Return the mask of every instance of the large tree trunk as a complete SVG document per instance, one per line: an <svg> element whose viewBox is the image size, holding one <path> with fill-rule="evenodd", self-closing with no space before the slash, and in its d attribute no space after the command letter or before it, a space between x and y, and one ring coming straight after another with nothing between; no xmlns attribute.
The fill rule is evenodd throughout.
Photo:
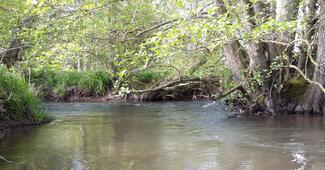
<svg viewBox="0 0 325 170"><path fill-rule="evenodd" d="M241 83L245 82L245 77L242 72L245 67L244 58L246 57L244 49L243 49L237 39L233 41L229 42L224 45L223 50L225 58L226 64L231 71L233 76L233 80L237 83L243 84ZM218 14L221 15L227 13L227 10L223 1L224 0L216 0L217 5L218 9Z"/></svg>
<svg viewBox="0 0 325 170"><path fill-rule="evenodd" d="M232 42L231 42L224 45L223 50L226 59L225 62L229 69L230 67L233 76L233 80L237 83L239 83L241 84L245 82L245 77L243 71L244 67L245 68L243 59L245 56L245 52L243 48L242 48L240 44L237 40Z"/></svg>
<svg viewBox="0 0 325 170"><path fill-rule="evenodd" d="M276 4L275 18L277 22L282 23L288 22L297 19L298 8L299 4L299 0L277 0L275 6ZM267 87L266 94L265 102L267 107L267 110L274 113L282 111L283 98L280 94L280 92L274 89L272 91L273 81L278 79L276 76L280 75L283 76L283 74L281 71L278 73L273 73L269 79L265 81L265 87ZM271 43L266 43L267 48L268 62L271 65L276 57L285 54L291 56L292 48L291 48L285 52L284 50L288 47L282 44L270 42ZM291 43L294 39L296 34L286 31L279 32L275 32L272 40L286 44ZM279 80L282 81L284 80Z"/></svg>
<svg viewBox="0 0 325 170"><path fill-rule="evenodd" d="M266 74L264 70L268 69L269 66L267 60L265 53L266 55L266 49L264 44L255 40L251 40L247 46L248 47L249 61L249 74L252 78L257 75L263 75L263 77L266 77ZM260 19L263 19L257 15L265 14L266 9L265 11L266 6L262 2L258 1L254 4L249 0L242 0L242 5L243 3L245 10L246 8L246 14L248 19L246 22L246 28L247 32L251 32L255 28L257 24L254 19L256 17ZM261 92L265 95L265 99L264 103L266 107L266 110L273 112L274 110L274 100L272 95L269 95L270 93L272 82L271 84L272 79L268 78L265 78L263 83L262 86ZM256 94L261 93L256 91Z"/></svg>
<svg viewBox="0 0 325 170"><path fill-rule="evenodd" d="M254 75L255 73L260 72L260 73L265 69L267 68L267 63L265 55L264 49L261 43L254 40L253 40L248 44L249 58L249 69L250 75ZM253 5L249 0L242 0L243 3L247 9L245 10L247 11L246 14L248 17L247 25L246 28L248 32L251 32L256 26L256 24L253 18L255 17L255 13L258 13L263 11L254 11L257 10L263 10L263 8L259 7L259 5L257 2L255 6L257 6L255 9Z"/></svg>
<svg viewBox="0 0 325 170"><path fill-rule="evenodd" d="M317 4L316 6L317 0L308 0L304 3L307 3L302 7L303 17L299 19L303 20L300 22L306 22L306 25L303 31L303 33L302 38L312 44L313 36L315 33L317 31L315 26L317 21L316 16ZM297 65L299 69L307 71L306 67L308 66L308 63L306 63L307 57L307 55L312 54L317 50L312 49L308 49L308 45L304 43L302 43L301 48L301 54L298 60ZM306 51L308 50L313 50L311 51ZM307 72L304 74L308 74Z"/></svg>
<svg viewBox="0 0 325 170"><path fill-rule="evenodd" d="M324 88L325 85L325 68L323 64L325 63L325 45L324 47L325 41L325 20L323 19L325 16L325 0L321 0L320 3L320 9L318 37L317 61L318 67L315 68L314 74L313 81L320 83ZM312 84L310 84L306 91L304 100L303 109L304 112L312 113L317 114L324 114L325 112L325 94L319 87L319 86Z"/></svg>

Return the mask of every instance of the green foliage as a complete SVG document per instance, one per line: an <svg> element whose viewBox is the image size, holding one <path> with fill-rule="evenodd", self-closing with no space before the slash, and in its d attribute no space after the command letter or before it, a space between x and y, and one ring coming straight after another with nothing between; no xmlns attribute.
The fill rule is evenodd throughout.
<svg viewBox="0 0 325 170"><path fill-rule="evenodd" d="M2 65L0 65L0 106L3 111L0 111L0 120L22 120L27 119L36 121L40 121L45 115L41 110L41 105L40 101L35 94L35 92L30 89L28 85L24 80L18 73L9 71Z"/></svg>
<svg viewBox="0 0 325 170"><path fill-rule="evenodd" d="M254 89L262 86L263 85L264 77L262 73L263 72L257 71L254 73L254 76L252 78L251 84Z"/></svg>
<svg viewBox="0 0 325 170"><path fill-rule="evenodd" d="M9 41L16 37L25 45L31 46L24 50L23 61L14 66L20 70L32 69L31 82L42 92L41 96L46 96L45 92L49 91L58 96L62 96L69 89L74 88L94 96L103 95L112 87L126 93L139 86L134 84L142 84L141 88L151 88L151 85L157 85L161 79L174 79L178 77L218 77L225 90L233 87L232 76L226 65L223 47L237 40L246 52L252 42L283 41L276 36L299 32L299 23L294 19L286 21L279 21L276 15L263 10L253 16L248 16L246 11L248 7L237 1L224 1L227 12L222 14L218 13L218 6L207 0L198 1L188 0L127 0L119 1L103 0L93 1L87 0L83 1L61 0L48 1L44 0L29 0L25 1L15 0L5 0L0 5L0 20L2 24L0 28L0 50L8 47ZM248 69L237 71L244 73L250 86L250 91L258 90L263 84L265 80L271 78L286 65L282 57L277 57L267 69L258 71L250 77ZM263 2L266 6L277 2L252 0L253 5ZM245 56L239 56L246 61L243 68L248 68L250 53ZM23 21L31 17L33 21L26 26ZM252 29L248 28L247 21L254 21ZM88 71L90 70L106 70L104 71ZM276 86L283 82L275 82ZM233 95L233 100L239 95ZM87 70L80 72L75 70ZM113 76L115 81L110 80Z"/></svg>
<svg viewBox="0 0 325 170"><path fill-rule="evenodd" d="M161 79L166 76L165 75L166 73L162 71L156 71L147 70L139 72L135 75L135 79L138 81L145 83L151 83L157 81Z"/></svg>
<svg viewBox="0 0 325 170"><path fill-rule="evenodd" d="M64 71L44 70L40 70L32 73L32 83L43 92L41 95L45 95L45 93L49 91L54 94L58 96L62 96L67 89L74 88L94 96L98 96L106 94L108 90L112 88L113 84L110 74L106 71L87 71L83 72L71 71Z"/></svg>

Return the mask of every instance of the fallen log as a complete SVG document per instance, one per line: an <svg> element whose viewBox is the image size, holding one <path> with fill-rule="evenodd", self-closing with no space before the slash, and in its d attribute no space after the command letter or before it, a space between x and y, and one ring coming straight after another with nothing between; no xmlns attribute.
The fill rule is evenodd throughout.
<svg viewBox="0 0 325 170"><path fill-rule="evenodd" d="M251 98L247 91L246 91L242 85L238 85L234 87L223 93L215 98L214 100L220 99L229 95L238 90L245 96L243 97L245 97L250 100Z"/></svg>
<svg viewBox="0 0 325 170"><path fill-rule="evenodd" d="M163 85L159 85L153 88L142 90L134 90L130 92L127 96L128 99L135 100L145 101L166 100L185 100L193 98L196 94L201 95L205 94L210 98L214 93L219 92L216 84L220 80L216 78L179 78L181 79L174 80L164 84Z"/></svg>
<svg viewBox="0 0 325 170"><path fill-rule="evenodd" d="M138 93L153 92L163 90L168 87L175 86L182 83L191 82L195 82L202 81L200 82L204 81L204 79L196 78L193 78L189 79L185 79L175 80L163 85L150 89L142 90L135 90L130 92L133 93Z"/></svg>

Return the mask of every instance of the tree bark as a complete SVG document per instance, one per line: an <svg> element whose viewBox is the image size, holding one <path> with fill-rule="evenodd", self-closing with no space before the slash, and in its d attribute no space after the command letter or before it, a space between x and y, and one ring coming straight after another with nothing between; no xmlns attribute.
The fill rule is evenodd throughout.
<svg viewBox="0 0 325 170"><path fill-rule="evenodd" d="M316 66L313 77L313 81L320 83L323 86L325 86L325 67L320 65L322 65L325 63L325 45L324 47L325 41L325 19L324 21L325 13L325 0L320 0L320 13L319 20L318 41L317 58L316 63L317 61L318 66ZM309 113L320 114L324 114L325 112L325 93L317 86L313 84L310 84L306 91L305 96L303 103L303 111ZM300 111L300 109L297 110Z"/></svg>
<svg viewBox="0 0 325 170"><path fill-rule="evenodd" d="M298 8L299 4L299 0L277 0L276 3L276 8L275 12L276 12L275 18L277 22L282 23L288 22L297 19ZM277 44L273 43L269 43L267 44L268 50L268 54L269 62L271 63L277 56L281 55L286 47L285 45ZM273 41L274 40L287 44L294 40L294 34L290 33L287 31L282 31L279 33L274 33Z"/></svg>
<svg viewBox="0 0 325 170"><path fill-rule="evenodd" d="M233 80L237 83L244 83L245 81L245 77L243 72L244 68L245 68L243 59L245 56L245 52L243 48L242 48L240 44L236 39L235 41L228 43L224 45L223 50L226 60L225 62L228 67L231 71L233 76Z"/></svg>
<svg viewBox="0 0 325 170"><path fill-rule="evenodd" d="M253 75L257 72L263 72L263 70L267 68L267 61L265 55L264 48L263 48L261 43L254 41L256 40L250 40L252 41L248 44L249 58L249 69L250 75ZM256 24L254 20L252 19L255 17L255 13L263 12L259 10L264 10L260 7L258 7L254 8L253 4L249 1L251 0L242 0L243 5L245 5L246 10L246 14L248 17L248 21L246 21L246 28L247 32L251 32L256 26ZM260 11L255 11L258 10Z"/></svg>
<svg viewBox="0 0 325 170"><path fill-rule="evenodd" d="M315 26L317 21L316 16L317 4L316 6L317 0L307 0L306 4L303 6L304 10L304 13L305 17L301 19L303 20L307 20L305 22L307 23L305 29L304 27L302 38L310 43L312 43L312 38L313 36L316 32L317 31ZM301 54L298 60L297 65L299 69L307 71L305 67L307 67L306 62L308 53L312 54L315 50L313 49L308 49L308 45L306 44L302 44L301 46L302 50ZM308 50L314 50L312 51L306 51ZM308 74L307 72L304 74Z"/></svg>
<svg viewBox="0 0 325 170"><path fill-rule="evenodd" d="M242 72L245 67L245 64L243 59L246 57L244 49L243 49L238 41L239 40L234 40L225 44L223 48L223 52L225 57L226 64L231 71L233 76L233 80L237 83L241 83L245 82L245 77ZM219 15L223 15L223 14L227 13L227 8L226 10L225 4L223 0L216 0L218 9L218 11L217 11Z"/></svg>
<svg viewBox="0 0 325 170"><path fill-rule="evenodd" d="M278 80L277 76L278 74L282 76L283 73L280 70L280 73L273 73L269 79L265 81L264 86L266 96L265 101L267 107L267 111L275 113L282 110L281 105L283 101L283 96L281 96L279 91L273 89L273 80L279 81L283 80ZM299 2L299 0L277 0L275 6L275 20L280 23L289 22L296 19L297 17ZM291 48L285 52L286 45L270 42L266 43L268 64L271 65L274 60L277 56L281 56L284 52L289 56L291 56ZM287 31L283 31L279 32L275 32L273 38L270 39L280 43L288 44L295 39L295 34ZM274 5L272 9L274 10Z"/></svg>

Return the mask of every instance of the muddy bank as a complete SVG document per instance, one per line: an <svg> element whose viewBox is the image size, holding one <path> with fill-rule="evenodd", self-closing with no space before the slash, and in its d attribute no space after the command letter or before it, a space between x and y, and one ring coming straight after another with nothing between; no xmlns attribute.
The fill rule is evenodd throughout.
<svg viewBox="0 0 325 170"><path fill-rule="evenodd" d="M50 91L46 92L42 100L49 102L98 102L121 101L175 101L186 100L184 101L193 100L209 100L214 98L214 96L219 95L222 90L219 84L219 79L204 79L194 78L192 79L182 79L171 81L167 83L158 85L148 89L144 90L133 90L127 93L122 94L118 91L111 90L107 90L106 95L95 95L84 90L73 87L66 89L63 94L59 96L54 94Z"/></svg>
<svg viewBox="0 0 325 170"><path fill-rule="evenodd" d="M0 122L0 135L6 131L8 130L15 129L25 128L34 127L40 126L51 122L53 119L48 118L41 121L37 122L30 120L10 120L6 121L2 120Z"/></svg>

